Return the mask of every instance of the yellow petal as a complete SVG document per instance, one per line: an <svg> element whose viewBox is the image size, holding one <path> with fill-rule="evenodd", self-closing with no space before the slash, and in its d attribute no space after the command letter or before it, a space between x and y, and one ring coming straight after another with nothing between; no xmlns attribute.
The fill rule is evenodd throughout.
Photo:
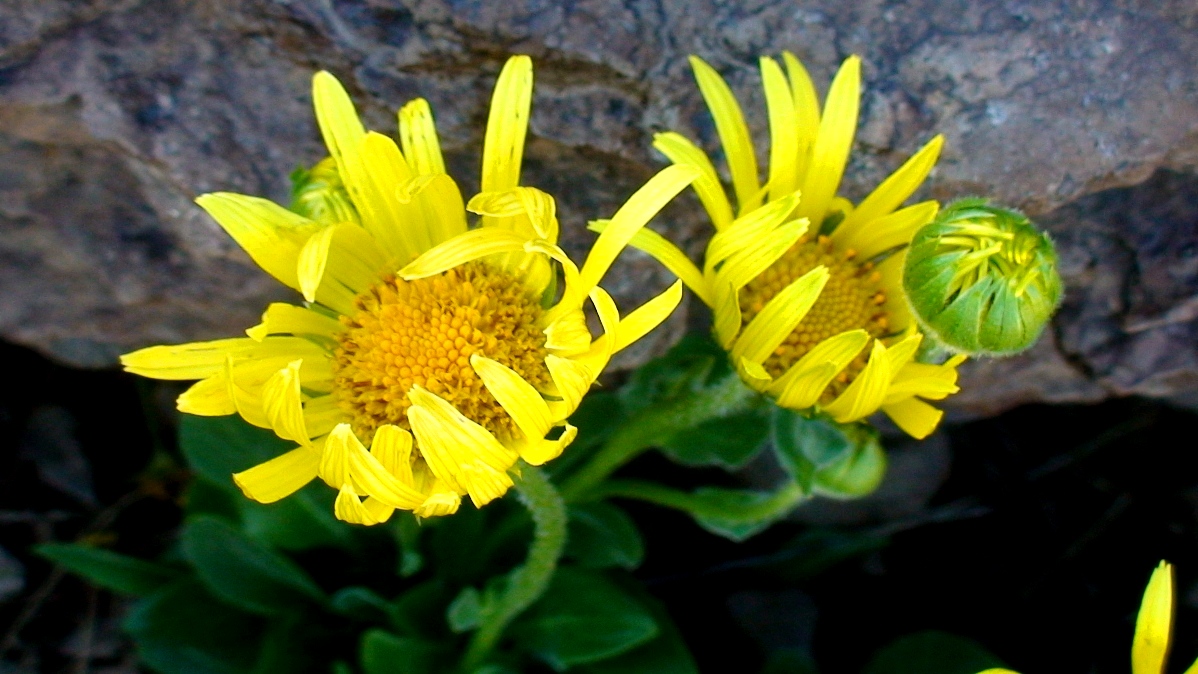
<svg viewBox="0 0 1198 674"><path fill-rule="evenodd" d="M760 366L794 330L806 315L819 297L829 277L828 269L821 264L788 285L770 300L744 329L732 347L731 356L733 362L747 361Z"/></svg>
<svg viewBox="0 0 1198 674"><path fill-rule="evenodd" d="M177 399L177 407L179 411L200 416L224 416L236 413L236 406L229 396L228 385L223 376L218 374L195 383Z"/></svg>
<svg viewBox="0 0 1198 674"><path fill-rule="evenodd" d="M519 184L524 145L529 118L533 85L532 63L528 56L516 55L508 59L497 81L491 102L484 143L481 184L483 192L507 190Z"/></svg>
<svg viewBox="0 0 1198 674"><path fill-rule="evenodd" d="M415 485L411 465L411 457L413 445L413 439L410 433L401 427L389 424L385 424L376 429L371 445L370 452L386 470L404 484Z"/></svg>
<svg viewBox="0 0 1198 674"><path fill-rule="evenodd" d="M455 513L460 506L461 500L457 493L447 490L434 490L414 512L416 516L424 518L449 515Z"/></svg>
<svg viewBox="0 0 1198 674"><path fill-rule="evenodd" d="M476 353L470 356L470 363L488 390L511 417L528 442L540 441L548 433L554 422L547 405L539 392L511 368Z"/></svg>
<svg viewBox="0 0 1198 674"><path fill-rule="evenodd" d="M778 405L786 408L799 410L808 408L816 404L829 384L860 352L872 337L864 330L857 329L838 334L817 344L772 385L770 392L776 396Z"/></svg>
<svg viewBox="0 0 1198 674"><path fill-rule="evenodd" d="M319 468L319 476L331 486L339 489L344 485L351 486L355 494L372 496L388 506L410 510L419 506L425 497L408 485L402 483L394 476L373 456L367 452L348 424L339 424L326 438Z"/></svg>
<svg viewBox="0 0 1198 674"><path fill-rule="evenodd" d="M304 423L311 438L327 435L339 423L345 422L347 416L341 407L336 396L332 395L325 395L309 400L304 406Z"/></svg>
<svg viewBox="0 0 1198 674"><path fill-rule="evenodd" d="M518 456L516 452L504 446L486 429L463 415L448 402L419 386L414 386L408 393L413 405L408 410L408 418L422 455L435 476L451 487L467 492L476 506L481 506L506 492L513 484L506 471L514 464Z"/></svg>
<svg viewBox="0 0 1198 674"><path fill-rule="evenodd" d="M557 242L559 226L556 216L556 204L552 197L539 189L528 187L515 187L501 192L484 192L473 197L467 205L467 210L478 214L496 218L510 218L523 215L527 217L536 236L550 242Z"/></svg>
<svg viewBox="0 0 1198 674"><path fill-rule="evenodd" d="M750 385L754 390L763 391L770 385L772 378L761 364L752 362L746 359L742 358L737 362L738 367L738 371L744 381Z"/></svg>
<svg viewBox="0 0 1198 674"><path fill-rule="evenodd" d="M304 447L300 447L247 470L233 475L233 480L247 497L261 503L273 503L295 492L316 477L320 459L319 451Z"/></svg>
<svg viewBox="0 0 1198 674"><path fill-rule="evenodd" d="M839 226L837 230L844 230L846 236L850 236L873 220L889 214L918 189L934 166L940 154L944 140L943 136L937 135L890 176L856 207Z"/></svg>
<svg viewBox="0 0 1198 674"><path fill-rule="evenodd" d="M481 228L468 231L428 250L399 271L399 275L407 281L426 277L441 273L465 263L495 254L516 251L522 251L526 238L506 229L496 228Z"/></svg>
<svg viewBox="0 0 1198 674"><path fill-rule="evenodd" d="M277 354L312 354L316 347L310 342L297 338L280 338L262 342L247 338L232 338L203 342L196 342L178 345L166 345L150 347L121 356L121 361L126 371L151 378L171 380L191 380L207 378L223 371L227 355L237 358L260 357Z"/></svg>
<svg viewBox="0 0 1198 674"><path fill-rule="evenodd" d="M797 138L796 185L803 185L808 170L811 152L820 124L820 111L818 98L815 88L807 71L798 59L791 52L784 52L783 57L789 80L795 109Z"/></svg>
<svg viewBox="0 0 1198 674"><path fill-rule="evenodd" d="M1162 560L1153 573L1145 590L1137 618L1131 653L1132 665L1132 674L1161 674L1164 669L1171 641L1174 597L1172 565Z"/></svg>
<svg viewBox="0 0 1198 674"><path fill-rule="evenodd" d="M903 332L911 326L913 321L902 284L903 269L907 252L905 248L886 258L874 269L881 277L879 285L885 296L885 301L882 307L889 321L889 329L895 332Z"/></svg>
<svg viewBox="0 0 1198 674"><path fill-rule="evenodd" d="M416 98L401 108L398 114L398 124L403 153L417 175L443 174L446 172L430 106L424 98Z"/></svg>
<svg viewBox="0 0 1198 674"><path fill-rule="evenodd" d="M297 360L290 363L274 375L266 382L262 393L264 413L271 426L279 437L297 442L307 446L310 442L304 419L300 381L300 367L303 361Z"/></svg>
<svg viewBox="0 0 1198 674"><path fill-rule="evenodd" d="M219 192L202 195L195 200L250 256L261 268L287 286L299 290L299 281L296 273L297 263L302 245L319 229L319 225L268 200L239 194Z"/></svg>
<svg viewBox="0 0 1198 674"><path fill-rule="evenodd" d="M719 342L724 349L730 349L742 326L742 317L740 309L738 289L725 279L717 278L713 281L714 289L714 331Z"/></svg>
<svg viewBox="0 0 1198 674"><path fill-rule="evenodd" d="M627 200L611 219L610 223L594 243L588 256L580 271L579 285L574 291L577 295L574 299L580 302L598 283L615 259L636 233L672 199L698 176L698 170L688 166L674 165L660 171Z"/></svg>
<svg viewBox="0 0 1198 674"><path fill-rule="evenodd" d="M577 428L567 423L561 435L556 440L541 439L531 442L524 443L519 449L520 457L527 463L534 466L539 466L560 456L566 446L572 443L577 435Z"/></svg>
<svg viewBox="0 0 1198 674"><path fill-rule="evenodd" d="M545 347L553 353L559 356L566 357L579 354L588 350L591 345L591 335L587 326L585 314L580 310L576 310L563 313L558 317L543 330L546 338Z"/></svg>
<svg viewBox="0 0 1198 674"><path fill-rule="evenodd" d="M767 269L798 241L808 231L808 222L805 218L783 224L772 231L769 235L747 245L723 263L717 272L720 282L730 285L733 289L738 291Z"/></svg>
<svg viewBox="0 0 1198 674"><path fill-rule="evenodd" d="M852 145L858 114L860 79L860 58L852 56L845 61L832 83L827 97L826 106L813 147L811 160L802 189L803 198L799 206L799 215L808 217L817 227L821 224L842 177Z"/></svg>
<svg viewBox="0 0 1198 674"><path fill-rule="evenodd" d="M368 498L364 501L360 500L349 485L343 485L340 489L334 505L334 514L338 519L351 523L369 526L382 523L388 520L395 509L373 498Z"/></svg>
<svg viewBox="0 0 1198 674"><path fill-rule="evenodd" d="M913 397L908 397L897 402L883 404L882 409L901 429L916 439L922 439L933 433L943 416L943 412L923 401Z"/></svg>
<svg viewBox="0 0 1198 674"><path fill-rule="evenodd" d="M572 359L565 358L550 354L545 358L545 363L553 380L558 393L563 399L565 403L567 416L577 409L583 398L596 379L597 373L593 372L584 364Z"/></svg>
<svg viewBox="0 0 1198 674"><path fill-rule="evenodd" d="M307 335L332 339L346 328L336 319L307 308L284 303L271 303L264 313L260 324L246 331L250 338L260 343L268 336L282 336L287 335L302 336Z"/></svg>
<svg viewBox="0 0 1198 674"><path fill-rule="evenodd" d="M222 380L227 384L227 394L232 401L239 415L247 422L255 426L268 429L272 428L271 424L264 411L260 387L247 388L239 383L234 367L232 356L227 356L225 360L224 373Z"/></svg>
<svg viewBox="0 0 1198 674"><path fill-rule="evenodd" d="M885 347L879 340L875 340L869 360L863 369L841 395L823 409L839 423L847 423L861 419L878 410L884 400L887 389L891 379L890 360L887 356Z"/></svg>
<svg viewBox="0 0 1198 674"><path fill-rule="evenodd" d="M334 226L326 226L308 239L301 249L298 259L297 274L300 290L306 301L311 302L316 302L316 293L324 274L330 247L335 230Z"/></svg>
<svg viewBox="0 0 1198 674"><path fill-rule="evenodd" d="M675 245L656 232L647 228L642 228L636 232L628 245L649 255L659 262L691 289L706 304L711 305L709 290L703 274L693 262ZM610 224L609 220L597 220L591 222L588 228L601 233Z"/></svg>
<svg viewBox="0 0 1198 674"><path fill-rule="evenodd" d="M708 272L730 257L750 246L757 245L773 236L773 230L788 220L788 216L792 213L799 202L799 194L793 193L778 199L739 218L728 227L715 234L709 242L705 256L704 267Z"/></svg>
<svg viewBox="0 0 1198 674"><path fill-rule="evenodd" d="M738 203L738 212L743 215L760 205L758 197L760 188L756 158L749 130L740 107L724 79L709 65L695 55L689 59L702 95L711 113L727 159Z"/></svg>
<svg viewBox="0 0 1198 674"><path fill-rule="evenodd" d="M787 79L778 63L769 57L761 57L760 66L769 119L770 132L769 197L773 200L793 192L798 188L797 177L799 145L799 119L795 110L795 102Z"/></svg>
<svg viewBox="0 0 1198 674"><path fill-rule="evenodd" d="M677 281L665 291L648 301L620 320L616 331L613 352L618 352L641 338L668 318L682 300L682 283Z"/></svg>
<svg viewBox="0 0 1198 674"><path fill-rule="evenodd" d="M867 260L883 252L909 243L917 230L934 219L940 206L934 201L925 201L897 211L891 214L866 222L853 233L843 231L843 224L832 232L831 237L839 249L851 249L857 251L859 258Z"/></svg>
<svg viewBox="0 0 1198 674"><path fill-rule="evenodd" d="M689 165L699 170L699 175L693 184L694 189L717 231L731 223L733 219L732 209L714 166L706 153L684 137L674 131L655 134L653 146L675 164Z"/></svg>

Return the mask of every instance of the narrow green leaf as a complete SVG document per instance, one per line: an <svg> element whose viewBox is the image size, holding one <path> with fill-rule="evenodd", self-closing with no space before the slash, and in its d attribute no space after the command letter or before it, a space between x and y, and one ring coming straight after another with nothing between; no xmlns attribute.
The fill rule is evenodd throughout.
<svg viewBox="0 0 1198 674"><path fill-rule="evenodd" d="M663 443L662 450L675 462L689 466L717 466L727 469L733 469L741 467L754 457L763 446L769 434L769 420L763 411L752 410L724 417L709 419L675 434Z"/></svg>
<svg viewBox="0 0 1198 674"><path fill-rule="evenodd" d="M253 613L272 614L292 611L307 601L324 603L328 600L323 592L302 569L289 559L247 537L223 521L209 516L196 516L187 522L181 535L183 551L205 584L215 595L237 607Z"/></svg>
<svg viewBox="0 0 1198 674"><path fill-rule="evenodd" d="M543 597L512 625L510 633L520 647L536 656L558 671L574 666L600 661L627 651L654 638L659 632L656 622L648 610L617 585L598 573L570 567L561 567Z"/></svg>
<svg viewBox="0 0 1198 674"><path fill-rule="evenodd" d="M363 634L360 650L360 663L364 674L437 674L445 670L438 666L445 653L444 649L437 643L417 638L398 636L379 629L372 629Z"/></svg>
<svg viewBox="0 0 1198 674"><path fill-rule="evenodd" d="M793 486L782 488L796 491L794 500L782 498L783 493L717 488L700 488L693 493L696 508L692 514L701 526L711 532L737 542L745 540L765 529L789 513L798 502L799 492Z"/></svg>
<svg viewBox="0 0 1198 674"><path fill-rule="evenodd" d="M569 527L565 555L586 568L599 568L618 567L631 570L640 565L644 554L644 544L632 519L620 508L605 502L592 502L569 506Z"/></svg>
<svg viewBox="0 0 1198 674"><path fill-rule="evenodd" d="M862 674L976 674L986 669L1003 666L1002 661L980 644L972 639L940 631L924 631L905 636L895 640L878 652L864 670Z"/></svg>
<svg viewBox="0 0 1198 674"><path fill-rule="evenodd" d="M140 596L152 593L180 576L181 572L170 567L106 550L75 544L45 544L35 547L37 554L74 573L83 577L96 586L121 594Z"/></svg>

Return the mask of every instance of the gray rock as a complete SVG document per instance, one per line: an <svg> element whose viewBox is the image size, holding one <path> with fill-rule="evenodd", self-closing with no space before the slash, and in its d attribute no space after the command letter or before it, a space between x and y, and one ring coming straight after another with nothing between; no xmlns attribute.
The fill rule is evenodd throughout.
<svg viewBox="0 0 1198 674"><path fill-rule="evenodd" d="M508 52L533 54L538 80L525 182L557 194L569 250L578 255L592 238L581 229L588 218L607 216L662 163L649 148L652 132L672 127L714 148L714 130L691 79L685 56L697 52L728 76L761 140L767 135L756 57L790 48L805 61L821 89L850 52L863 55L866 90L858 143L844 192L858 199L936 131L946 133L948 149L926 192L940 199L983 193L1037 217L1056 234L1067 267L1068 299L1049 339L1020 359L978 362L965 370L966 392L950 404L960 414L988 414L1022 402L1091 400L1134 393L1187 401L1198 389L1191 244L1198 146L1198 9L1190 2L1050 2L836 1L547 2L331 0L158 0L22 0L0 9L0 334L77 365L106 366L117 352L145 345L237 334L255 320L267 301L287 297L190 202L197 193L225 189L285 199L288 171L322 156L308 101L309 77L318 68L330 69L346 83L373 129L392 130L395 109L416 95L431 100L453 172L468 191L476 185L481 128L493 79ZM627 255L608 282L622 307L630 308L673 279L642 256ZM696 249L707 233L692 201L672 208L655 226ZM662 349L684 328L683 314L622 362L626 366Z"/></svg>

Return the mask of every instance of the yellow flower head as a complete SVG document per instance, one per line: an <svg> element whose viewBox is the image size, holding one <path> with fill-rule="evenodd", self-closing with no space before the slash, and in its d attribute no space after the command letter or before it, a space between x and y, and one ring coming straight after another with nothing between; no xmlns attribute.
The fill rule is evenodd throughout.
<svg viewBox="0 0 1198 674"><path fill-rule="evenodd" d="M640 231L631 244L658 258L715 311L714 332L747 384L774 397L780 406L798 410L818 407L840 423L857 421L881 409L908 433L920 439L933 431L943 414L922 399L939 400L956 391L958 357L940 366L914 362L922 337L911 317L900 283L906 246L918 228L934 218L939 206L934 200L897 208L919 187L937 160L944 138L936 136L857 206L836 194L851 150L859 104L860 60L854 56L846 60L831 85L822 114L811 80L798 59L785 53L786 71L770 57L760 59L771 138L768 181L761 186L753 143L740 108L723 78L697 56L690 59L701 91L712 114L728 164L737 206L735 213L711 160L698 146L675 132L658 134L654 145L676 165L695 167L700 173L693 186L716 228L700 270L676 248L649 230Z"/></svg>
<svg viewBox="0 0 1198 674"><path fill-rule="evenodd" d="M331 156L299 179L292 211L260 198L228 193L207 194L196 200L265 270L303 295L305 305L272 304L247 337L143 349L121 358L128 371L159 379L200 380L178 399L180 411L209 416L235 414L298 444L297 449L233 476L247 497L265 503L284 498L318 476L339 492L335 512L340 519L369 525L386 520L396 508L431 517L455 512L465 494L479 507L504 493L513 484L508 472L520 458L535 466L557 457L577 433L566 421L612 356L659 324L681 300L680 283L623 318L598 282L631 237L698 174L690 167L672 167L656 175L618 211L579 269L559 246L554 199L537 189L518 185L533 84L530 58L520 55L509 59L495 87L485 138L480 193L464 204L458 186L446 173L429 106L423 99L411 102L399 112L399 142L364 129L345 90L331 74L319 72L312 83L316 117ZM590 299L605 333L594 339L587 327L582 305ZM467 227L467 210L480 216L477 227Z"/></svg>

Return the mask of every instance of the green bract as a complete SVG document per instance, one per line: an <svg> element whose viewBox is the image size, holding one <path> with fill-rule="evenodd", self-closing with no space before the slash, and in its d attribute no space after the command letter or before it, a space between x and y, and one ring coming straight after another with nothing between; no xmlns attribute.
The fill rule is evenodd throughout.
<svg viewBox="0 0 1198 674"><path fill-rule="evenodd" d="M949 205L934 221L916 232L904 263L903 287L913 312L923 329L950 351L972 355L1010 355L1025 350L1035 342L1062 299L1062 284L1057 269L1057 257L1051 240L1020 213L988 205L985 199L963 199Z"/></svg>

